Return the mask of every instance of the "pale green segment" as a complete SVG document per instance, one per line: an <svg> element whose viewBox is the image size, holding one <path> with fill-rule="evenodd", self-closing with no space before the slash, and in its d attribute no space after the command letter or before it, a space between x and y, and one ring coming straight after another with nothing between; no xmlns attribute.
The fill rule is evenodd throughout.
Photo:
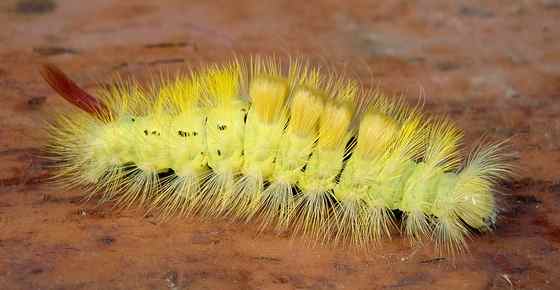
<svg viewBox="0 0 560 290"><path fill-rule="evenodd" d="M248 106L246 102L235 102L229 106L220 106L213 108L209 108L207 112L207 134L208 156L208 164L216 173L235 172L240 171L243 164L243 154L244 124L244 120Z"/></svg>
<svg viewBox="0 0 560 290"><path fill-rule="evenodd" d="M330 149L324 149L318 148L314 150L313 154L307 164L306 170L301 176L298 183L304 194L323 193L333 189L336 184L336 177L340 172L343 166L344 146L340 148Z"/></svg>
<svg viewBox="0 0 560 290"><path fill-rule="evenodd" d="M312 151L315 140L315 137L311 136L299 136L295 134L286 133L283 137L279 147L279 151L277 156L272 179L275 181L290 184L295 184L298 180L302 172L301 170L305 165Z"/></svg>
<svg viewBox="0 0 560 290"><path fill-rule="evenodd" d="M383 165L377 165L382 167L376 170L380 173L375 178L371 180L370 194L371 201L377 206L384 206L391 209L397 209L402 199L403 195L404 186L406 182L412 174L417 166L415 162L407 159L404 163L397 158L397 160L388 159Z"/></svg>
<svg viewBox="0 0 560 290"><path fill-rule="evenodd" d="M416 167L416 163L412 161L406 161L403 163L396 160L374 161L354 153L348 162L341 176L339 184L335 188L335 196L341 201L350 201L361 200L375 207L384 207L392 209L399 208L403 193L404 185Z"/></svg>
<svg viewBox="0 0 560 290"><path fill-rule="evenodd" d="M134 129L134 125L130 120L130 118L123 118L119 121L115 122L93 129L86 141L91 151L86 151L86 153L91 153L88 159L91 160L96 160L95 164L99 164L99 169L94 174L98 178L108 168L112 166L121 165L130 162L134 159L134 155L133 148L130 143L131 133Z"/></svg>
<svg viewBox="0 0 560 290"><path fill-rule="evenodd" d="M270 177L274 169L274 162L281 142L283 138L284 127L286 122L285 118L280 118L277 121L270 123L260 121L254 107L251 107L247 117L247 121L245 125L244 151L244 157L243 174L250 176L261 176L266 179Z"/></svg>
<svg viewBox="0 0 560 290"><path fill-rule="evenodd" d="M362 158L356 154L354 154L347 163L345 168L341 176L339 184L335 188L335 195L338 200L342 202L352 202L358 200L362 200L366 201L369 200L369 195L372 177L376 175L376 168L372 164L370 159Z"/></svg>
<svg viewBox="0 0 560 290"><path fill-rule="evenodd" d="M175 171L175 174L179 176L197 176L206 170L208 161L207 150L207 141L205 121L205 115L200 111L194 111L181 114L174 118L171 124L170 140L171 166Z"/></svg>
<svg viewBox="0 0 560 290"><path fill-rule="evenodd" d="M496 211L496 206L494 196L492 192L492 182L484 178L484 175L480 174L482 169L475 164L471 164L458 175L456 186L459 196L456 197L456 203L459 204L456 214L461 217L461 219L471 226L478 229L487 228L489 223L495 219ZM473 175L473 172L479 173Z"/></svg>
<svg viewBox="0 0 560 290"><path fill-rule="evenodd" d="M422 212L428 214L430 213L433 202L436 196L438 182L443 173L440 169L429 166L422 162L417 164L414 170L407 180L404 189L402 199L398 208L406 212L412 213L413 212Z"/></svg>
<svg viewBox="0 0 560 290"><path fill-rule="evenodd" d="M430 213L438 217L444 217L448 216L455 210L457 206L457 199L455 189L458 177L458 175L454 173L443 173L437 177L439 181L436 188L436 194L435 199L431 208Z"/></svg>
<svg viewBox="0 0 560 290"><path fill-rule="evenodd" d="M92 159L96 160L101 164L112 166L133 163L143 170L155 172L170 168L174 169L178 176L195 176L206 168L207 156L206 134L203 113L199 111L192 111L172 117L156 118L152 116L140 117L126 116L115 122L99 128L89 140L92 149Z"/></svg>

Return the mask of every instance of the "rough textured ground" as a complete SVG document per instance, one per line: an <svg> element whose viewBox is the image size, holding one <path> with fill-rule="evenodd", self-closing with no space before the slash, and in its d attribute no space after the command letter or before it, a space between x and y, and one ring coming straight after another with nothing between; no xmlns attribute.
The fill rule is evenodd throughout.
<svg viewBox="0 0 560 290"><path fill-rule="evenodd" d="M560 289L560 179L560 27L560 1L548 0L451 1L423 0L411 5L406 1L325 1L313 4L302 1L271 2L263 1L159 1L56 1L5 0L0 6L0 289L458 289ZM428 111L451 116L466 132L468 146L481 134L510 139L520 169L518 179L505 185L504 210L493 233L474 237L470 244L470 253L452 259L435 255L430 247L412 247L399 237L383 243L368 254L334 248L302 246L306 241L268 233L257 235L253 226L182 219L163 224L133 211L114 213L107 208L79 202L82 191L59 192L43 182L48 174L34 155L44 141L41 122L56 107L66 106L40 79L37 65L49 61L62 67L87 88L99 80L107 83L113 73L143 77L148 71L163 68L174 70L186 64L220 60L234 52L244 56L251 53L303 54L322 62L335 63L360 80L377 84L389 92L403 92L413 100L422 94Z"/></svg>

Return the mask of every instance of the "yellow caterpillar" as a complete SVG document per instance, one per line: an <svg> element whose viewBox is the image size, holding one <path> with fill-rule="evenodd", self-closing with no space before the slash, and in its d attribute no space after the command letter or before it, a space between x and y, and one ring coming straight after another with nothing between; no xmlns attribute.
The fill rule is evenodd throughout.
<svg viewBox="0 0 560 290"><path fill-rule="evenodd" d="M214 217L226 217L244 221L259 220L262 225L312 236L317 241L332 241L364 246L390 235L396 224L394 212L402 211L401 231L412 240L433 239L437 248L450 252L462 251L466 246L465 238L473 230L486 230L493 224L497 212L494 192L496 184L510 175L511 165L503 148L503 142L479 146L464 159L461 153L462 132L445 118L424 117L417 107L409 107L400 99L391 99L374 90L362 90L358 83L334 74L324 73L300 60L291 61L285 68L278 60L257 57L243 62L236 60L172 78L161 78L147 88L130 81L99 89L93 96L81 89L53 65L45 65L41 74L59 94L75 105L75 109L57 115L48 128L49 140L46 150L56 169L53 177L65 186L87 188L91 194L102 193L102 199L123 207L138 205L161 212L163 216L195 214Z"/></svg>

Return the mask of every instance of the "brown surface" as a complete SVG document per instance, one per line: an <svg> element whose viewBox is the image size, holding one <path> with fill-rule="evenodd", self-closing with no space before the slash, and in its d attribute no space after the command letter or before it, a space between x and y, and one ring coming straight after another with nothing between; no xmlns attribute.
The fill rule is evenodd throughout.
<svg viewBox="0 0 560 290"><path fill-rule="evenodd" d="M1 1L0 7L0 289L446 289L560 289L560 180L560 29L560 2L552 0L518 1L460 1L448 5L436 0L424 0L414 5L401 1L325 1L320 5L293 1L282 4L263 1L222 1L210 4L205 1L169 1L157 6L155 1L57 1L52 5L23 3L52 1ZM504 196L504 210L493 233L473 237L470 253L453 259L437 257L430 247L411 248L401 237L383 243L368 254L324 247L310 248L301 244L305 241L267 233L257 235L252 226L182 219L161 225L135 212L111 213L108 208L79 203L80 191L60 192L43 183L46 173L33 155L44 142L41 120L55 108L67 105L40 80L38 64L48 61L61 66L80 83L90 88L95 80L110 81L109 75L115 72L144 76L150 69L177 68L186 63L222 59L234 51L242 55L253 53L303 54L315 57L318 61L345 64L347 72L392 92L404 92L413 99L424 94L428 111L450 115L466 132L468 145L483 133L500 138L511 138L520 169L520 178L506 187L511 195Z"/></svg>

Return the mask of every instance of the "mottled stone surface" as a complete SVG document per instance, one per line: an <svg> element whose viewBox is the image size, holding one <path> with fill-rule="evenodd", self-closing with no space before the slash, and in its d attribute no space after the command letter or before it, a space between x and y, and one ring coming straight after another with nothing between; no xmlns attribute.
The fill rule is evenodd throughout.
<svg viewBox="0 0 560 290"><path fill-rule="evenodd" d="M556 1L439 1L435 0L409 1L250 1L142 1L8 0L0 2L0 243L0 289L457 289L560 289L560 177L560 3ZM97 81L110 82L112 73L142 77L161 69L173 71L187 64L198 64L226 58L232 54L245 55L254 53L309 56L317 62L331 64L369 85L377 85L389 92L403 92L413 102L421 95L429 112L450 115L466 132L466 145L472 144L481 134L510 139L519 165L519 178L504 186L503 210L494 233L472 237L470 253L453 258L437 257L430 247L412 247L398 236L365 253L337 248L305 246L306 240L267 232L258 235L254 226L233 224L224 221L176 220L162 224L135 211L112 212L109 206L95 207L95 201L80 203L80 191L60 192L44 182L48 175L36 155L44 140L42 121L54 110L68 105L51 91L40 78L37 68L44 61L58 64L88 89Z"/></svg>

